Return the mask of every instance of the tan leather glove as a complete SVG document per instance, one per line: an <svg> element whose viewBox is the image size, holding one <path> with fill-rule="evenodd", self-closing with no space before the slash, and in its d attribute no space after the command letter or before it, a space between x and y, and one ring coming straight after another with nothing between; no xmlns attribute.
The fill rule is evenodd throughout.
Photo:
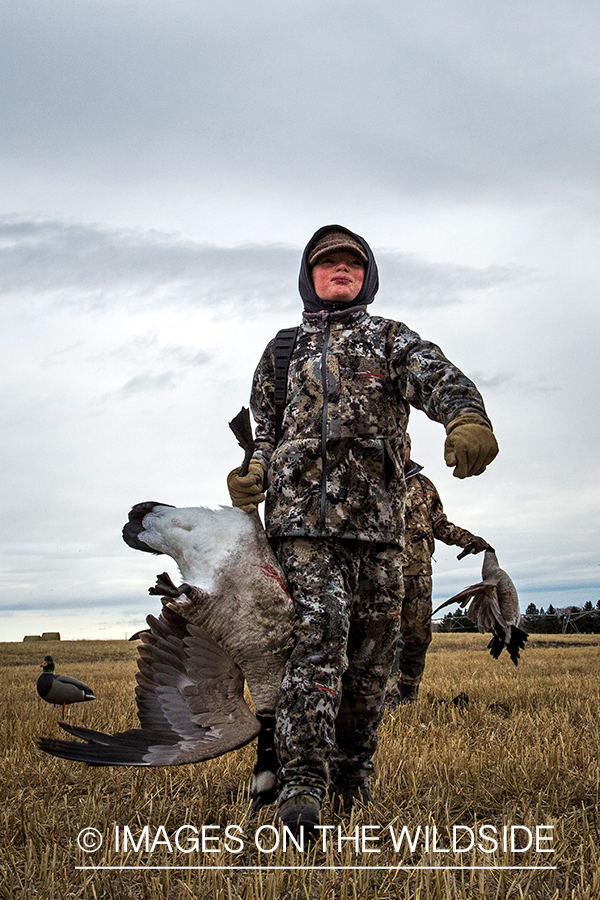
<svg viewBox="0 0 600 900"><path fill-rule="evenodd" d="M453 476L463 478L481 474L497 455L499 451L498 445L489 423L480 416L474 413L465 413L450 422L446 428L447 436L445 444L444 455L446 463L450 467L455 466Z"/></svg>
<svg viewBox="0 0 600 900"><path fill-rule="evenodd" d="M267 466L260 460L252 459L249 464L248 474L242 477L238 475L241 467L237 467L227 475L227 484L233 506L241 509L246 512L254 512L259 504L265 500L264 488L266 480Z"/></svg>

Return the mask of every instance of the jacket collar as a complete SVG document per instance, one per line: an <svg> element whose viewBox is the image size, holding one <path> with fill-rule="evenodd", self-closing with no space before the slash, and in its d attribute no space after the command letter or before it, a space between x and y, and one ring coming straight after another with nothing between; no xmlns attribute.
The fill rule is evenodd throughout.
<svg viewBox="0 0 600 900"><path fill-rule="evenodd" d="M304 330L309 332L324 331L327 324L355 324L369 316L365 306L353 306L349 308L331 311L321 310L318 312L309 312L305 311L303 314L303 326Z"/></svg>

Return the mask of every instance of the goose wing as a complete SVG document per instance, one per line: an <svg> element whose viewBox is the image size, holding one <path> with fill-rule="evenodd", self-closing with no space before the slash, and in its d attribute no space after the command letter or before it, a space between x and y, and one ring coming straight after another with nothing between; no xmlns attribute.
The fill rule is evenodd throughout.
<svg viewBox="0 0 600 900"><path fill-rule="evenodd" d="M463 608L472 600L478 596L483 591L487 588L488 583L484 581L469 586L450 598L440 605L433 611L432 616L434 615L442 609L452 604L457 603Z"/></svg>
<svg viewBox="0 0 600 900"><path fill-rule="evenodd" d="M136 698L141 728L110 735L60 722L62 728L87 743L40 738L39 749L53 755L94 765L126 765L149 766L176 765L207 760L248 744L259 732L260 726L243 699L244 676L231 658L204 630L188 622L172 610L165 608L158 619L148 615L149 632L142 634L139 651Z"/></svg>
<svg viewBox="0 0 600 900"><path fill-rule="evenodd" d="M477 623L480 633L490 632L495 624L504 629L508 627L502 615L500 608L496 580L485 580L468 587L454 596L437 608L435 612L450 604L457 603L463 608L470 604L466 614L470 621Z"/></svg>
<svg viewBox="0 0 600 900"><path fill-rule="evenodd" d="M477 622L479 633L491 632L492 637L488 645L491 654L494 659L498 659L503 649L506 648L512 662L517 666L519 658L519 651L523 649L528 638L527 633L520 629L516 625L506 621L505 611L502 607L500 586L494 582L490 582L485 590L475 597L467 614L471 621Z"/></svg>
<svg viewBox="0 0 600 900"><path fill-rule="evenodd" d="M480 633L491 632L492 638L488 647L493 658L497 659L505 646L513 663L518 666L519 651L523 649L528 637L527 633L517 627L520 620L519 605L516 589L507 573L499 567L495 551L488 549L485 553L482 569L483 580L466 588L443 603L434 610L433 615L443 608L454 603L459 603L463 608L470 602L467 617L477 624Z"/></svg>

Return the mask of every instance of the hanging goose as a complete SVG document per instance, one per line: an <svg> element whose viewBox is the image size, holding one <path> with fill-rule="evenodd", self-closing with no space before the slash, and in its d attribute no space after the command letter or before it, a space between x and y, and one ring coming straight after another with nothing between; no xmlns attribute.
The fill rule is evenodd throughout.
<svg viewBox="0 0 600 900"><path fill-rule="evenodd" d="M514 665L518 665L519 651L523 649L528 638L528 634L518 627L520 622L520 613L517 591L510 577L499 566L495 551L489 548L485 552L482 570L482 581L466 588L439 606L432 614L457 601L463 609L471 601L467 615L472 622L476 622L480 633L491 632L492 638L488 647L493 658L497 660L505 646Z"/></svg>
<svg viewBox="0 0 600 900"><path fill-rule="evenodd" d="M42 739L40 749L55 755L99 765L170 765L207 760L248 743L260 732L251 793L255 809L275 798L277 762L273 742L274 715L284 666L291 647L293 606L285 580L257 514L226 507L215 510L199 507L181 508L151 502L135 505L123 530L124 541L133 548L173 557L185 582L177 588L167 573L160 574L150 593L164 597L160 618L148 617L149 632L140 632L136 697L141 728L111 736L60 723L63 728L88 744ZM242 699L245 678L257 713L255 718Z"/></svg>
<svg viewBox="0 0 600 900"><path fill-rule="evenodd" d="M84 683L67 675L58 675L54 673L55 665L52 656L46 655L41 666L44 670L37 680L37 693L45 701L54 705L62 705L63 715L67 706L74 703L95 700L94 692Z"/></svg>

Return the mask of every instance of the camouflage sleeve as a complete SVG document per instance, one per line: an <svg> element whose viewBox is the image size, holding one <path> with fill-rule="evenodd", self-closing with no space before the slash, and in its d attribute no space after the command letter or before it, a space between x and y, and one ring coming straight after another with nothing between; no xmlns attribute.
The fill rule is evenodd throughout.
<svg viewBox="0 0 600 900"><path fill-rule="evenodd" d="M446 358L440 347L433 343L422 340L420 336L401 323L396 323L398 327L395 331L391 353L392 367L403 395L411 405L423 411L429 418L446 426L459 415L469 412L475 413L489 422L482 397L475 385L465 374Z"/></svg>
<svg viewBox="0 0 600 900"><path fill-rule="evenodd" d="M435 538L448 545L453 545L465 547L477 537L467 530L459 527L448 521L447 517L442 513L433 523L433 531Z"/></svg>
<svg viewBox="0 0 600 900"><path fill-rule="evenodd" d="M274 448L275 438L275 405L274 401L275 389L274 339L267 346L263 354L254 374L250 402L250 406L255 423L255 447L254 458L261 460L268 466Z"/></svg>
<svg viewBox="0 0 600 900"><path fill-rule="evenodd" d="M472 533L449 522L443 510L443 505L436 488L431 481L421 476L421 480L424 485L426 500L429 510L433 534L435 538L448 545L453 545L465 547L476 537Z"/></svg>

